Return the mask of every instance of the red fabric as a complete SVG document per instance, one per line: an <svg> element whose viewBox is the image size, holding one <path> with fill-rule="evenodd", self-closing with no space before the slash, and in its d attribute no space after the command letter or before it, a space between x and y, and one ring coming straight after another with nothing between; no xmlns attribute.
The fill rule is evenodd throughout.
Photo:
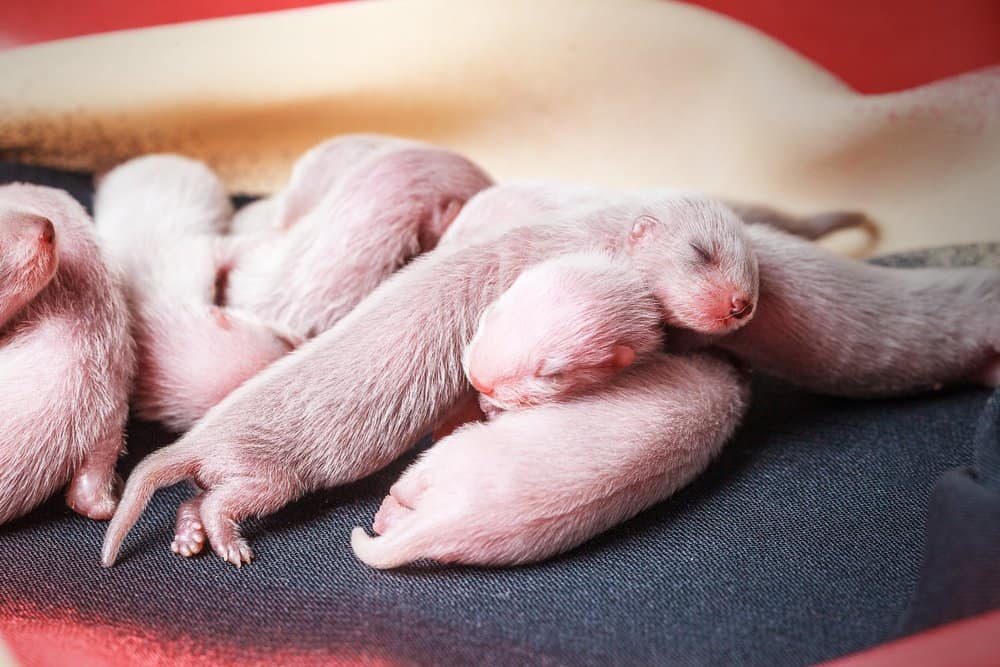
<svg viewBox="0 0 1000 667"><path fill-rule="evenodd" d="M688 0L694 4L725 14L759 29L813 60L863 93L873 93L904 89L1000 62L1000 3L995 0L962 0L958 2L935 0L812 0L803 3L784 0Z"/></svg>
<svg viewBox="0 0 1000 667"><path fill-rule="evenodd" d="M351 667L363 665L367 667L390 667L404 662L380 656L347 650L294 650L231 645L221 642L212 644L139 626L115 625L85 617L75 610L34 608L26 605L18 608L0 608L4 629L0 638L23 667L131 667L138 664L147 667L171 667L178 664L196 667L231 664L246 667L281 665L289 667Z"/></svg>
<svg viewBox="0 0 1000 667"><path fill-rule="evenodd" d="M923 633L885 644L870 650L823 664L821 667L912 667L916 665L948 667L960 665L964 667L994 667L998 666L997 639L1000 635L1000 610L929 630Z"/></svg>
<svg viewBox="0 0 1000 667"><path fill-rule="evenodd" d="M213 18L327 4L344 0L175 0L168 2L137 2L133 0L88 0L84 2L68 2L64 0L6 0L0 3L0 46L27 44L96 33Z"/></svg>
<svg viewBox="0 0 1000 667"><path fill-rule="evenodd" d="M861 91L871 93L898 90L1000 62L1000 3L995 0L964 0L955 3L938 0L814 0L807 2L789 2L785 0L688 0L754 26L805 55ZM323 0L180 0L162 3L136 2L132 0L91 0L82 4L57 0L10 0L0 4L0 45L26 44L92 33L206 18L324 4Z"/></svg>

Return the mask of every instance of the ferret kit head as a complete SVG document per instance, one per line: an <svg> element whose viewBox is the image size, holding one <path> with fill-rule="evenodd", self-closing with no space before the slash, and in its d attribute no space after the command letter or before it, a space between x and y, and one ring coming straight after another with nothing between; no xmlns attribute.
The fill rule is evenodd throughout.
<svg viewBox="0 0 1000 667"><path fill-rule="evenodd" d="M707 199L655 193L645 193L628 233L627 252L664 309L664 319L668 324L708 334L724 334L736 330L750 320L756 307L758 294L758 269L756 256L739 218L723 204Z"/></svg>
<svg viewBox="0 0 1000 667"><path fill-rule="evenodd" d="M600 252L565 255L525 270L508 290L483 312L473 339L466 348L463 363L469 380L491 405L504 409L526 407L584 391L609 379L638 358L659 349L662 341L660 308L640 276L623 257L616 260Z"/></svg>

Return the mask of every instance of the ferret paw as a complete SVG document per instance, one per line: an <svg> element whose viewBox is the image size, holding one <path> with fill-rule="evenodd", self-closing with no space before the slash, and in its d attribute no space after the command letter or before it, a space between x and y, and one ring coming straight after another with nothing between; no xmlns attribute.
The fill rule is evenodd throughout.
<svg viewBox="0 0 1000 667"><path fill-rule="evenodd" d="M68 507L79 514L95 520L109 520L117 508L123 483L121 476L115 473L109 476L106 471L88 470L80 470L73 478L66 492L65 496Z"/></svg>
<svg viewBox="0 0 1000 667"><path fill-rule="evenodd" d="M178 512L175 528L175 535L170 547L174 553L186 557L192 557L201 552L207 539L205 531L196 508L186 504Z"/></svg>
<svg viewBox="0 0 1000 667"><path fill-rule="evenodd" d="M237 538L227 544L221 545L215 548L216 553L225 561L239 568L244 564L249 564L253 558L253 551L247 542L242 538Z"/></svg>

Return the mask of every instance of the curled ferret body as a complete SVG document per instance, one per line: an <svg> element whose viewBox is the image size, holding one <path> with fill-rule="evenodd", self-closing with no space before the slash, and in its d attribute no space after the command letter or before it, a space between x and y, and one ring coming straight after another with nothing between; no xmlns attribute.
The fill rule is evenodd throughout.
<svg viewBox="0 0 1000 667"><path fill-rule="evenodd" d="M503 413L488 423L468 424L424 453L390 490L374 520L374 539L357 527L350 538L355 553L364 563L379 569L398 567L419 559L474 565L511 565L540 560L568 550L670 495L701 472L727 441L744 413L749 393L746 380L728 361L706 355L679 357L658 353L644 364L633 366L593 392L567 401Z"/></svg>
<svg viewBox="0 0 1000 667"><path fill-rule="evenodd" d="M95 202L95 217L101 240L124 273L138 355L138 371L133 392L134 409L140 417L162 422L175 430L186 430L211 407L238 385L293 348L300 341L296 336L251 314L228 307L225 294L226 277L237 259L237 247L225 236L230 220L231 204L223 184L203 163L173 155L151 155L123 163L99 180Z"/></svg>
<svg viewBox="0 0 1000 667"><path fill-rule="evenodd" d="M469 160L453 152L413 142L370 135L348 135L323 143L299 159L288 187L269 206L275 218L268 241L246 255L230 274L230 303L309 338L331 327L391 274L420 253L432 249L468 199L491 183L489 176ZM240 228L260 227L262 223L244 222ZM266 216L267 208L247 215Z"/></svg>
<svg viewBox="0 0 1000 667"><path fill-rule="evenodd" d="M532 264L572 252L598 250L630 258L664 311L695 295L700 302L690 308L698 317L685 316L711 331L728 330L746 320L731 319L733 289L750 298L756 298L756 268L738 220L710 201L665 197L613 207L592 219L569 225L518 228L489 243L428 253L386 281L338 324L232 392L176 443L155 453L139 464L128 481L122 503L106 534L102 563L112 565L124 538L157 488L190 477L206 491L198 508L207 539L218 554L235 565L250 561L252 551L237 529L240 520L273 512L305 492L354 481L390 463L472 392L461 368L461 355L484 308ZM730 246L711 263L690 243L704 242L709 253ZM673 292L668 288L683 277L694 284Z"/></svg>
<svg viewBox="0 0 1000 667"><path fill-rule="evenodd" d="M517 409L568 398L605 383L635 362L641 362L662 347L663 331L660 306L632 265L623 258L615 259L602 252L569 253L526 269L504 293L483 311L473 338L466 347L462 363L469 381L480 393L484 409Z"/></svg>
<svg viewBox="0 0 1000 667"><path fill-rule="evenodd" d="M116 461L123 448L123 431L128 412L128 391L134 368L133 349L128 327L128 313L118 280L107 268L94 238L91 222L82 207L65 192L29 184L0 186L0 363L0 524L27 513L68 483L65 502L75 511L95 519L109 519L117 504L120 481L115 472Z"/></svg>
<svg viewBox="0 0 1000 667"><path fill-rule="evenodd" d="M995 388L1000 382L1000 271L976 268L890 268L842 258L816 246L763 226L748 230L760 265L761 291L759 313L746 327L715 342L755 368L782 377L806 389L826 394L851 397L874 397L902 395L967 380Z"/></svg>

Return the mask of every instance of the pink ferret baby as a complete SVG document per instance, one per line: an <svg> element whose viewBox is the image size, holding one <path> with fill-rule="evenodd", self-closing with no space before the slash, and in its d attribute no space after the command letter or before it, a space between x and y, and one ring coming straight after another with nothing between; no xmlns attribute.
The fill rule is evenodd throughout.
<svg viewBox="0 0 1000 667"><path fill-rule="evenodd" d="M568 253L601 250L629 260L638 270L663 312L670 312L712 332L731 330L748 319L756 298L757 267L741 222L725 207L701 198L652 197L612 206L594 217L574 224L518 228L489 243L428 254L385 282L342 322L240 387L212 410L180 441L145 458L130 477L121 508L109 527L101 562L111 565L124 538L157 487L192 477L206 492L181 507L177 532L187 547L207 541L220 556L236 565L251 561L252 549L239 533L238 521L274 511L305 492L358 479L393 460L472 392L461 368L461 355L483 310L531 266ZM255 398L265 394L271 399L258 403ZM735 311L734 299L746 302Z"/></svg>
<svg viewBox="0 0 1000 667"><path fill-rule="evenodd" d="M463 354L463 367L471 383L480 393L483 412L525 408L581 393L610 379L637 360L647 358L662 346L661 308L641 277L625 259L615 259L600 251L570 254L546 261L524 271L505 292L482 312L476 332Z"/></svg>
<svg viewBox="0 0 1000 667"><path fill-rule="evenodd" d="M152 155L125 162L100 179L95 202L95 217L103 242L124 272L138 354L138 370L133 394L134 408L141 417L159 421L176 430L186 430L211 407L244 381L300 343L298 337L255 316L226 306L226 277L235 261L235 251L224 235L231 215L230 201L222 183L203 163L173 155Z"/></svg>
<svg viewBox="0 0 1000 667"><path fill-rule="evenodd" d="M368 565L379 569L398 567L419 559L474 565L510 565L540 560L570 549L670 495L702 471L730 437L745 412L749 393L747 380L729 361L701 354L679 357L657 352L644 364L637 364L594 391L569 400L502 414L489 422L468 425L433 446L392 487L372 522L376 538L355 527L350 540L356 556Z"/></svg>
<svg viewBox="0 0 1000 667"><path fill-rule="evenodd" d="M634 199L563 225L516 228L491 241L428 253L384 283L340 323L249 381L216 406L181 440L148 456L134 471L105 538L102 563L113 564L123 540L158 487L193 478L205 491L199 514L208 540L219 555L235 565L250 561L253 551L240 533L239 521L272 513L308 491L349 483L390 463L473 392L459 362L482 311L528 268L553 257L598 248L629 257L664 310L690 311L689 326L722 333L749 318L718 320L718 310L705 317L705 303L724 306L736 287L757 299L757 264L775 278L761 281L761 314L744 327L747 349L778 358L782 350L766 348L785 329L794 337L798 360L787 367L790 380L822 378L832 342L846 340L837 373L875 386L898 365L918 371L895 375L892 391L900 393L922 387L924 379L962 377L987 350L991 301L982 275L959 271L888 277L894 270L841 260L805 244L794 263L738 231L707 228L705 213L720 209L708 202L648 199L638 211ZM422 556L453 560L467 552L471 562L518 562L553 554L635 512L690 480L725 440L746 405L743 384L732 365L712 358L663 356L663 364L643 363L628 369L606 386L568 401L505 413L489 423L469 426L432 448L421 462L442 457L438 475L406 474L396 496L400 505L424 514L443 513L436 523L449 536L470 540L474 550L443 541L436 549L433 530L385 528L384 547L368 551L362 534L354 547L366 562L385 567ZM952 331L973 314L983 321L982 335L942 345L937 333L944 318ZM517 539L525 524L515 516L520 512L549 528ZM856 340L868 341L863 355L848 354ZM820 276L838 285L817 301L824 284ZM905 330L909 352L891 338ZM736 261L727 259L729 243L738 240ZM419 491L433 486L433 495L421 501ZM513 521L490 521L498 510ZM675 292L670 287L694 282L695 286ZM962 296L963 306L953 310L955 296ZM895 327L879 326L890 315Z"/></svg>
<svg viewBox="0 0 1000 667"><path fill-rule="evenodd" d="M91 223L84 209L64 191L27 184L0 185L0 422L0 524L27 513L69 482L65 501L75 511L95 519L109 519L117 504L120 481L115 472L116 461L123 448L123 430L128 411L128 389L135 361L128 329L128 313L120 287L105 265L95 240Z"/></svg>
<svg viewBox="0 0 1000 667"><path fill-rule="evenodd" d="M394 138L369 135L346 135L318 145L296 164L289 187L261 210L245 214L251 218L240 221L240 229L264 229L266 242L251 248L231 272L229 283L230 303L309 338L331 327L397 269L422 252L433 249L467 200L492 183L488 175L466 158L448 150ZM271 225L262 222L269 214L274 216Z"/></svg>

